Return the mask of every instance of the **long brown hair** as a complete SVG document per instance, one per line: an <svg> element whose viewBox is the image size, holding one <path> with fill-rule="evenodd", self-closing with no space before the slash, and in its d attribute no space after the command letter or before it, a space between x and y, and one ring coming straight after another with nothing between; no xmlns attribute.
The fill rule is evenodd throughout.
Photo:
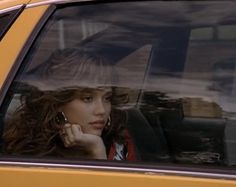
<svg viewBox="0 0 236 187"><path fill-rule="evenodd" d="M123 141L122 130L124 128L125 120L125 113L115 107L122 99L113 85L115 81L113 68L106 59L79 51L74 49L68 49L53 53L40 73L37 79L23 80L26 84L30 85L27 94L21 95L21 105L14 113L12 117L7 121L3 136L4 142L4 149L7 154L18 154L42 156L63 156L67 155L68 148L65 148L59 134L61 127L56 120L59 107L71 101L86 89L85 84L90 85L95 84L112 87L112 101L111 126L107 127L103 130L102 137L108 151L113 140L119 141ZM82 155L87 153L83 151Z"/></svg>

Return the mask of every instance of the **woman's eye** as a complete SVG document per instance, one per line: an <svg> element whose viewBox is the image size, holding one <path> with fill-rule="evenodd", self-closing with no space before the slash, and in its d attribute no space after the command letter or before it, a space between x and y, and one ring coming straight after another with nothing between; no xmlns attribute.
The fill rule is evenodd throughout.
<svg viewBox="0 0 236 187"><path fill-rule="evenodd" d="M107 96L104 98L106 102L111 102L112 98L112 96Z"/></svg>
<svg viewBox="0 0 236 187"><path fill-rule="evenodd" d="M93 99L93 97L89 96L84 96L83 98L82 96L82 101L87 102L91 102Z"/></svg>

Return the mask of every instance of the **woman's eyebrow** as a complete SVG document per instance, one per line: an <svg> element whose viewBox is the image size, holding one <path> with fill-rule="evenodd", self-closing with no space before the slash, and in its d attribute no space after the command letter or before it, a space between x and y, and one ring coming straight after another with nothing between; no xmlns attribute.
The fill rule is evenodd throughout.
<svg viewBox="0 0 236 187"><path fill-rule="evenodd" d="M111 97L112 95L112 93L108 92L107 92L103 94L103 97Z"/></svg>
<svg viewBox="0 0 236 187"><path fill-rule="evenodd" d="M81 94L90 94L94 92L92 89L86 88L82 90L81 89Z"/></svg>
<svg viewBox="0 0 236 187"><path fill-rule="evenodd" d="M101 92L102 91L103 92L104 90L104 95L108 95L112 94L112 91L111 90L99 89L85 89L81 91L82 96L84 94L96 94L97 92Z"/></svg>
<svg viewBox="0 0 236 187"><path fill-rule="evenodd" d="M108 91L104 93L107 95L112 95L112 91Z"/></svg>

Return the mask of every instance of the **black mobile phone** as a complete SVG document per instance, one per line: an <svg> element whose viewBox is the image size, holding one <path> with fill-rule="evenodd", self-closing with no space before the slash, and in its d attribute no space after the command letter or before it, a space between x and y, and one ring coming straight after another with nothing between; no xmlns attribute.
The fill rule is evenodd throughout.
<svg viewBox="0 0 236 187"><path fill-rule="evenodd" d="M60 125L64 125L69 122L68 121L68 120L63 112L58 112L56 118L57 123Z"/></svg>

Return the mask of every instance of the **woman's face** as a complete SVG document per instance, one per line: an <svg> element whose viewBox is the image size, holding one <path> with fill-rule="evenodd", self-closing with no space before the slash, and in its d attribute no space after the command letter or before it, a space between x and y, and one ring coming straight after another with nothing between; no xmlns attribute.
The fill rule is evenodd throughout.
<svg viewBox="0 0 236 187"><path fill-rule="evenodd" d="M89 89L86 91L81 92L83 93L78 94L78 97L74 99L70 102L66 104L61 107L61 111L64 112L65 115L69 122L69 123L74 124L78 124L80 125L83 132L84 133L96 135L101 136L103 130L107 122L111 112L111 105L112 89L110 88L100 88L98 89Z"/></svg>

